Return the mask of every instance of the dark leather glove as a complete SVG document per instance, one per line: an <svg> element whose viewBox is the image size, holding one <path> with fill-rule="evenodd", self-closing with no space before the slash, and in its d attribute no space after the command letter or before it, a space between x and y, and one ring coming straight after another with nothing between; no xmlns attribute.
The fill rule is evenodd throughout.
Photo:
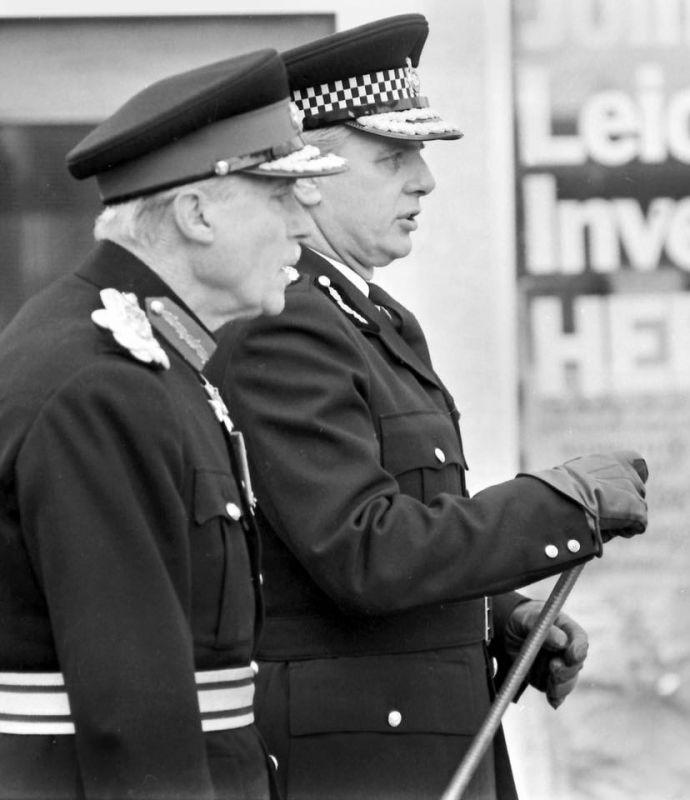
<svg viewBox="0 0 690 800"><path fill-rule="evenodd" d="M646 461L636 451L616 451L610 453L588 455L572 459L551 469L520 473L540 480L573 500L586 510L595 524L595 531L604 543L614 536L628 537L645 532L647 525L647 511L645 483L648 476Z"/></svg>
<svg viewBox="0 0 690 800"><path fill-rule="evenodd" d="M528 678L530 684L545 694L548 702L555 710L574 688L588 652L588 637L583 628L566 614L560 613L551 627L543 644L530 670ZM536 600L530 600L517 606L512 612L504 629L504 644L507 654L514 660L517 656L524 640L536 624L544 603Z"/></svg>

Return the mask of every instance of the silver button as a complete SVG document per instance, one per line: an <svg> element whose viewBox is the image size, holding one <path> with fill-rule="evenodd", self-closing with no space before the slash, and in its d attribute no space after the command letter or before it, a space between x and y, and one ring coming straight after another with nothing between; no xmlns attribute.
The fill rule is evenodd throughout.
<svg viewBox="0 0 690 800"><path fill-rule="evenodd" d="M235 503L229 502L226 505L226 513L232 520L237 521L241 518L242 514L240 509Z"/></svg>
<svg viewBox="0 0 690 800"><path fill-rule="evenodd" d="M150 304L150 310L153 314L157 315L161 315L164 310L164 304L159 300L153 300Z"/></svg>
<svg viewBox="0 0 690 800"><path fill-rule="evenodd" d="M401 724L402 720L402 716L400 712L396 710L391 710L388 715L388 723L390 727L396 728Z"/></svg>
<svg viewBox="0 0 690 800"><path fill-rule="evenodd" d="M257 662L253 660L250 663L250 667L254 674L258 674L259 670L259 666Z"/></svg>
<svg viewBox="0 0 690 800"><path fill-rule="evenodd" d="M218 160L214 166L214 171L216 175L220 176L224 176L228 175L230 170L230 166L228 162L224 160Z"/></svg>
<svg viewBox="0 0 690 800"><path fill-rule="evenodd" d="M273 763L276 770L278 769L278 760L275 755L271 754L269 754L269 757Z"/></svg>
<svg viewBox="0 0 690 800"><path fill-rule="evenodd" d="M576 539L572 539L567 542L567 546L568 550L572 553L577 553L580 551L581 547L580 543Z"/></svg>
<svg viewBox="0 0 690 800"><path fill-rule="evenodd" d="M322 286L327 287L331 285L331 281L328 277L324 275L320 275L317 280L318 280L318 283Z"/></svg>
<svg viewBox="0 0 690 800"><path fill-rule="evenodd" d="M435 447L434 453L437 459L440 463L444 463L446 459L446 455L442 449L437 447L436 449Z"/></svg>
<svg viewBox="0 0 690 800"><path fill-rule="evenodd" d="M545 547L545 553L548 558L553 559L557 557L559 553L558 548L554 545L550 544Z"/></svg>
<svg viewBox="0 0 690 800"><path fill-rule="evenodd" d="M259 582L262 587L264 583L264 577L262 573L260 573L259 576Z"/></svg>

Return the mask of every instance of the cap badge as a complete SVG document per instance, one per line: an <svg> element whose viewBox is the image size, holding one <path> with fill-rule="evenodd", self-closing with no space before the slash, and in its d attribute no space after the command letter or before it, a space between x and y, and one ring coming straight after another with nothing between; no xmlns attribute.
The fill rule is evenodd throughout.
<svg viewBox="0 0 690 800"><path fill-rule="evenodd" d="M121 292L113 288L101 289L100 296L104 308L93 311L90 317L97 326L111 331L116 342L131 353L133 357L149 365L169 369L170 365L168 356L154 336L150 323L143 309L139 306L137 298L134 294Z"/></svg>
<svg viewBox="0 0 690 800"><path fill-rule="evenodd" d="M406 60L406 65L405 69L407 81L413 96L418 96L421 91L421 83L418 72L412 65L411 59L408 57Z"/></svg>

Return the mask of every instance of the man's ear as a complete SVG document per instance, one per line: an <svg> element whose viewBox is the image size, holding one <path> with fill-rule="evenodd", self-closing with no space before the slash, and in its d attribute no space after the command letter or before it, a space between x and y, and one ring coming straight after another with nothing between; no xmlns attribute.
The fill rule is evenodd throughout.
<svg viewBox="0 0 690 800"><path fill-rule="evenodd" d="M298 178L294 184L294 192L295 196L302 205L307 208L318 204L321 200L321 195L317 179L311 178Z"/></svg>
<svg viewBox="0 0 690 800"><path fill-rule="evenodd" d="M214 238L214 232L208 212L210 204L208 197L194 188L179 191L173 202L173 213L176 224L181 234L192 241L204 244L211 244Z"/></svg>

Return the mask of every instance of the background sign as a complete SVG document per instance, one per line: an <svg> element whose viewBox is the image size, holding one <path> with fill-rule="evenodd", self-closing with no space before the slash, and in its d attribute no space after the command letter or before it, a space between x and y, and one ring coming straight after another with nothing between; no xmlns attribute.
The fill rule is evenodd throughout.
<svg viewBox="0 0 690 800"><path fill-rule="evenodd" d="M690 188L690 3L678 0L515 0L513 10L515 153L521 353L521 453L526 467L549 466L578 454L606 449L638 449L648 460L650 525L647 536L608 544L604 559L586 567L567 611L586 626L591 638L590 658L577 693L557 715L542 713L539 725L550 730L554 797L657 800L690 797L690 768L686 754L690 736Z"/></svg>

